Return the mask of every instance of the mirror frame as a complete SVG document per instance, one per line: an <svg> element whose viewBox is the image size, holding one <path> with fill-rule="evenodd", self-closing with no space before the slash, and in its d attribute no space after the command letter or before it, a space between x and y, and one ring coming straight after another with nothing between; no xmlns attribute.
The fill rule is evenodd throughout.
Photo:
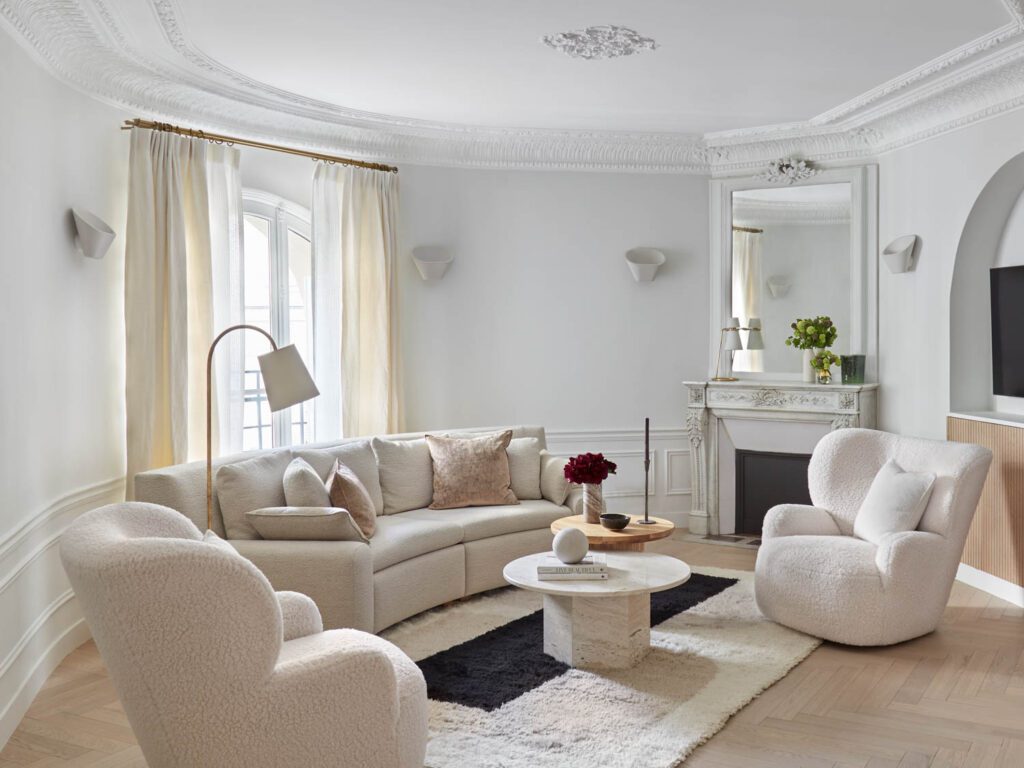
<svg viewBox="0 0 1024 768"><path fill-rule="evenodd" d="M855 328L847 331L851 349L861 349L866 356L865 384L878 381L878 165L822 169L816 176L787 186L810 186L845 182L851 184L850 257L851 283L851 318L855 310L854 296L859 296L860 316ZM715 375L721 328L725 327L731 315L731 285L733 192L771 188L772 184L758 177L737 177L710 180L710 307L708 380ZM732 372L740 380L792 382L801 382L802 376L798 373L762 372Z"/></svg>

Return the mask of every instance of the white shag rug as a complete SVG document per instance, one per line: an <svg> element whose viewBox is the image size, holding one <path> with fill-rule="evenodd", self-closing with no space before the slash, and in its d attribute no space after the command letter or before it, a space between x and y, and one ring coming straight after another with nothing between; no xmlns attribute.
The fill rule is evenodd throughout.
<svg viewBox="0 0 1024 768"><path fill-rule="evenodd" d="M430 700L430 734L426 764L430 768L668 768L676 765L724 726L728 718L784 676L822 641L773 623L759 613L753 597L753 572L695 567L696 573L738 579L736 584L651 629L652 652L634 669L599 672L572 669L490 712L451 703ZM541 609L541 595L509 588L414 617L381 634L418 661Z"/></svg>

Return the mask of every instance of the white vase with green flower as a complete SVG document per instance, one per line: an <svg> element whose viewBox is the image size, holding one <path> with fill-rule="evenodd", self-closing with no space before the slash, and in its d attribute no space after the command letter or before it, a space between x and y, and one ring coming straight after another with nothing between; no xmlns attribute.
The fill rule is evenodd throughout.
<svg viewBox="0 0 1024 768"><path fill-rule="evenodd" d="M810 383L815 381L817 377L817 367L813 364L826 350L834 344L838 336L838 332L831 318L827 316L819 316L815 318L799 318L791 324L792 334L785 341L786 345L803 351L802 376L804 382Z"/></svg>

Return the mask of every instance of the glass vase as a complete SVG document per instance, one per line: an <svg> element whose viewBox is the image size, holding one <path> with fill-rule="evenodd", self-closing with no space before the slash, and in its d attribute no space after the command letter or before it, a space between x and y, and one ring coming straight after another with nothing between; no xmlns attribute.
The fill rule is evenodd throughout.
<svg viewBox="0 0 1024 768"><path fill-rule="evenodd" d="M821 369L816 369L816 379L818 384L826 385L831 383L832 376L830 368L825 368Z"/></svg>
<svg viewBox="0 0 1024 768"><path fill-rule="evenodd" d="M599 483L583 483L583 515L586 523L595 524L600 524L600 515L605 512L605 504L603 496L602 485Z"/></svg>

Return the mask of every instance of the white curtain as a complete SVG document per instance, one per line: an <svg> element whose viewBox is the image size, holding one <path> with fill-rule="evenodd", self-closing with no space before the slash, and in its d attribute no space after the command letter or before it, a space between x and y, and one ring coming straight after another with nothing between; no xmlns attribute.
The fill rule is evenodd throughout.
<svg viewBox="0 0 1024 768"><path fill-rule="evenodd" d="M732 315L739 318L741 326L748 327L750 318L761 318L761 298L762 292L761 269L761 233L733 229L732 278ZM741 350L734 353L733 371L760 372L764 370L763 350ZM747 332L741 332L746 340Z"/></svg>
<svg viewBox="0 0 1024 768"><path fill-rule="evenodd" d="M315 377L321 392L315 408L315 435L317 440L395 432L402 427L398 362L397 283L396 271L398 183L396 174L322 162L317 165L313 182L312 231L315 278Z"/></svg>
<svg viewBox="0 0 1024 768"><path fill-rule="evenodd" d="M132 498L134 474L149 469L205 457L206 356L214 333L213 219L220 225L229 218L222 208L229 196L209 186L211 156L237 168L237 149L211 147L207 142L134 127L131 138L125 268L126 404L128 498ZM215 238L218 249L230 239L225 233ZM214 445L218 445L218 422L214 420ZM211 202L216 202L220 209L211 211Z"/></svg>

